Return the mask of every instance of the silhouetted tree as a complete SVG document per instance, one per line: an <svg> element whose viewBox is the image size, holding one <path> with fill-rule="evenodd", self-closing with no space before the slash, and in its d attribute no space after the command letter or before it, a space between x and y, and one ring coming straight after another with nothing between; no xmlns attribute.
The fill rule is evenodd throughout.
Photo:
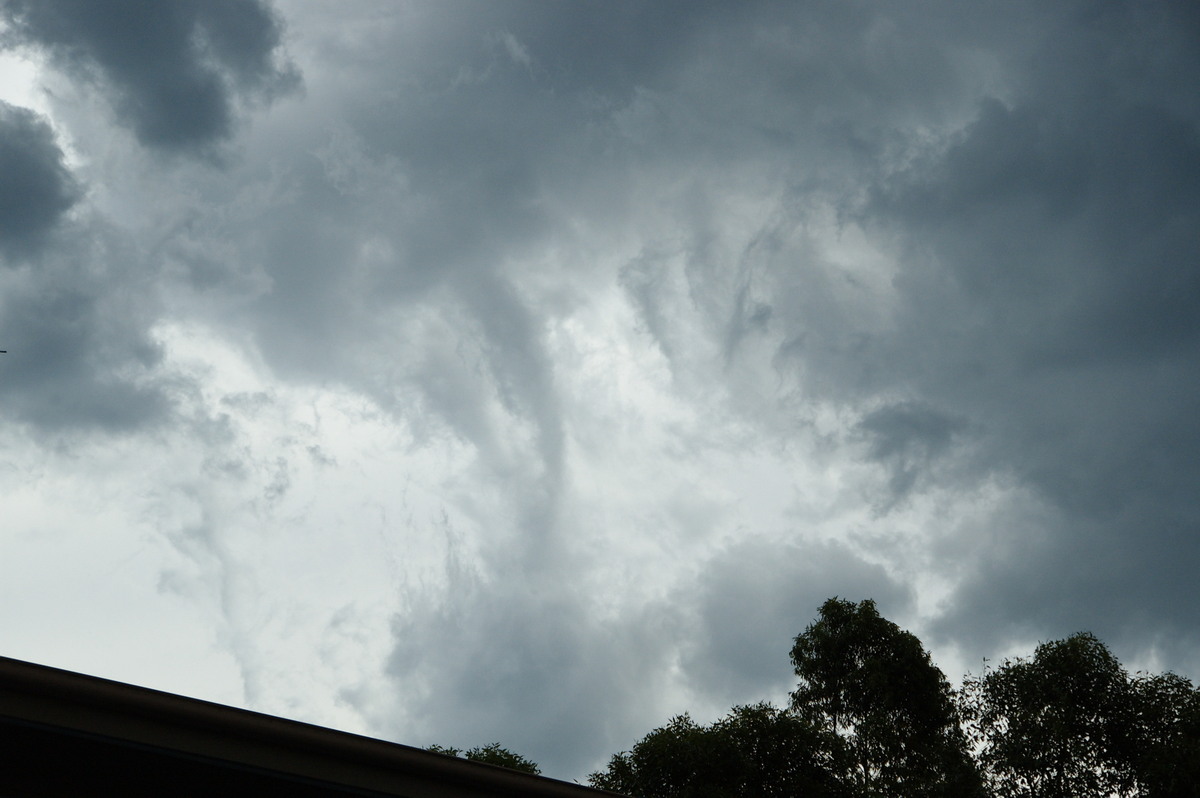
<svg viewBox="0 0 1200 798"><path fill-rule="evenodd" d="M833 768L832 741L826 733L803 718L765 703L738 707L716 724L720 730L743 756L750 766L740 796L840 796L844 791Z"/></svg>
<svg viewBox="0 0 1200 798"><path fill-rule="evenodd" d="M964 680L963 707L982 747L979 755L995 793L1002 798L1100 798L1113 795L1134 795L1136 782L1129 750L1135 743L1135 709L1127 674L1109 650L1091 634L1081 633L1059 641L1039 644L1032 659L1019 658L1005 661L997 668Z"/></svg>
<svg viewBox="0 0 1200 798"><path fill-rule="evenodd" d="M1187 679L1172 673L1154 675L1139 674L1131 682L1136 711L1133 759L1141 794L1150 798L1195 798L1200 795L1200 691Z"/></svg>
<svg viewBox="0 0 1200 798"><path fill-rule="evenodd" d="M642 798L755 798L803 796L830 798L843 794L831 767L829 742L820 730L787 711L764 704L735 707L728 715L709 726L698 725L686 714L672 719L666 726L653 730L630 750L613 756L605 770L590 775L591 786Z"/></svg>
<svg viewBox="0 0 1200 798"><path fill-rule="evenodd" d="M710 727L698 724L685 714L656 729L589 779L593 786L642 798L709 798L775 796L865 798L1200 798L1200 689L1174 673L1129 675L1101 641L1086 632L1038 646L1032 657L1008 660L979 676L968 675L957 696L918 639L880 616L873 601L851 602L833 597L822 605L818 618L794 642L791 657L799 681L787 711L764 704L737 707Z"/></svg>
<svg viewBox="0 0 1200 798"><path fill-rule="evenodd" d="M819 618L796 638L791 657L800 682L792 695L792 711L828 733L835 742L831 757L854 795L875 798L960 798L984 795L982 780L967 750L951 688L917 638L880 616L873 601L852 602L832 597L821 606Z"/></svg>
<svg viewBox="0 0 1200 798"><path fill-rule="evenodd" d="M1194 796L1200 793L1200 697L1187 679L1171 674L1130 676L1103 643L1090 633L1079 633L1062 640L1039 644L1032 658L1011 659L979 676L967 676L962 694L963 711L981 748L979 757L999 798L1084 798L1118 796Z"/></svg>
<svg viewBox="0 0 1200 798"><path fill-rule="evenodd" d="M451 756L461 756L470 760L538 775L541 773L539 766L531 760L500 746L498 741L484 746L469 749L464 752L462 749L437 745L430 745L427 750Z"/></svg>

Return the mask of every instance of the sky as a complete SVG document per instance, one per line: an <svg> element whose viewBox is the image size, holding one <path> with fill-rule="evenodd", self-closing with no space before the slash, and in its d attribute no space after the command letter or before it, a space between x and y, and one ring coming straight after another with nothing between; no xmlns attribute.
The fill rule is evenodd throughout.
<svg viewBox="0 0 1200 798"><path fill-rule="evenodd" d="M0 654L414 745L504 745L538 762L549 776L579 780L676 713L710 721L738 703L785 702L796 681L787 654L826 598L875 599L883 615L918 634L950 679L1082 629L1097 633L1128 666L1200 674L1200 92L1200 7L1183 2L843 2L252 0L0 0L0 628Z"/></svg>

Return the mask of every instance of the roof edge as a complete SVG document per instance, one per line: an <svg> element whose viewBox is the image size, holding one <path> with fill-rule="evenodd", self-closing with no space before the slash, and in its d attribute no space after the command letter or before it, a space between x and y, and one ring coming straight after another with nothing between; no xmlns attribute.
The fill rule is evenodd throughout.
<svg viewBox="0 0 1200 798"><path fill-rule="evenodd" d="M0 656L0 716L156 747L173 752L215 759L369 789L410 789L421 786L452 785L485 793L523 795L548 798L580 798L611 793L573 783L517 771L315 725Z"/></svg>

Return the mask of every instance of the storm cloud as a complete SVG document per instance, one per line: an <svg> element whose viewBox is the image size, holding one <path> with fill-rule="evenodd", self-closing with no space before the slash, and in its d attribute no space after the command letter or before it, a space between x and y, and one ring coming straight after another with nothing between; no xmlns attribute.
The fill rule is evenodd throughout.
<svg viewBox="0 0 1200 798"><path fill-rule="evenodd" d="M0 252L9 266L34 253L57 225L63 215L78 199L79 187L64 163L64 158L49 124L32 111L0 102Z"/></svg>
<svg viewBox="0 0 1200 798"><path fill-rule="evenodd" d="M67 219L67 212L83 198L83 188L67 166L48 120L27 109L0 103L0 266L0 338L8 351L0 393L9 418L25 421L44 432L68 429L126 429L163 415L167 402L155 388L137 384L157 358L156 346L144 335L147 318L146 295L124 281L119 261L132 255L124 237L102 224Z"/></svg>
<svg viewBox="0 0 1200 798"><path fill-rule="evenodd" d="M577 778L676 713L714 719L736 703L787 699L790 646L826 597L875 598L885 615L921 635L950 676L1038 641L1090 628L1127 661L1197 673L1200 651L1192 576L1200 562L1198 363L1200 324L1200 33L1196 13L1172 3L582 3L178 2L138 4L5 3L6 42L40 77L38 114L6 106L0 116L3 191L0 277L0 476L26 568L0 577L39 619L12 618L14 654L416 744L510 745L554 775Z"/></svg>
<svg viewBox="0 0 1200 798"><path fill-rule="evenodd" d="M1006 536L1015 554L989 551L980 567L986 578L970 580L953 623L977 628L980 614L996 612L993 627L1044 619L1061 629L1074 623L1117 637L1134 631L1150 613L1171 637L1197 622L1192 602L1159 592L1162 574L1196 555L1191 534L1200 507L1183 486L1200 478L1196 394L1188 387L1198 368L1196 319L1200 316L1200 181L1200 115L1182 74L1200 76L1193 19L1162 6L1119 6L1085 10L1068 19L1031 59L1009 98L982 101L976 118L942 153L893 178L866 209L873 219L898 230L903 249L903 324L882 349L919 395L972 421L991 470L1010 474L1062 514L1059 528Z"/></svg>
<svg viewBox="0 0 1200 798"><path fill-rule="evenodd" d="M236 106L242 99L270 96L295 85L297 74L277 57L282 35L280 24L270 7L255 0L228 0L162 3L151 0L122 0L100 4L67 0L37 1L5 0L0 10L10 27L6 35L10 41L47 50L58 65L77 77L100 86L110 96L119 124L130 127L144 144L170 151L199 150L232 134Z"/></svg>

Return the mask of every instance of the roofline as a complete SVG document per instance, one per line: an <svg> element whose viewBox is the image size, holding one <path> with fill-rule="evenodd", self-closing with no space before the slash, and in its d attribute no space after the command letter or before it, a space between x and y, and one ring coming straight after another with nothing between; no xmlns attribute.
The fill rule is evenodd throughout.
<svg viewBox="0 0 1200 798"><path fill-rule="evenodd" d="M414 790L430 795L464 795L454 788L498 795L522 795L537 798L580 798L613 793L341 731L0 656L0 717L164 749L173 753L222 760L246 766L293 774L341 785L383 792Z"/></svg>

